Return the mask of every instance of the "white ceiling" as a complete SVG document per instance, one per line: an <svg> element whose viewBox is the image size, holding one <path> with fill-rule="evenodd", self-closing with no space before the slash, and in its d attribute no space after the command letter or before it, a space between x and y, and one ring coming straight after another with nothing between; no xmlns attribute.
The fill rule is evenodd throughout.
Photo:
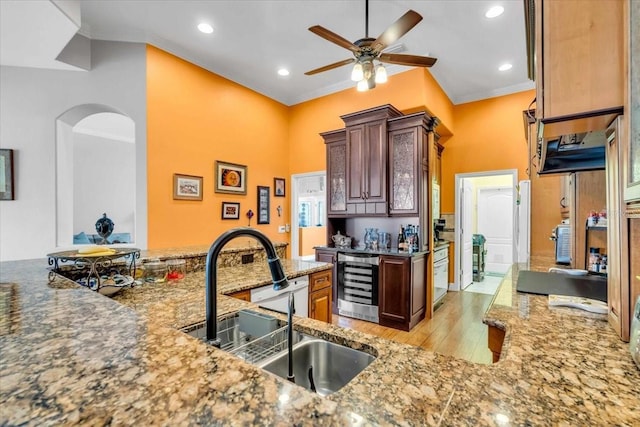
<svg viewBox="0 0 640 427"><path fill-rule="evenodd" d="M124 1L84 0L81 4L81 33L89 38L149 43L285 104L290 105L355 86L350 80L350 65L307 77L303 72L352 57L350 52L309 32L308 27L318 24L352 41L365 37L365 0L182 0L128 0ZM436 57L439 61L429 70L455 104L506 94L533 88L533 83L527 79L523 0L371 0L369 6L369 36L375 38L410 8L425 18L399 41L404 48L403 53ZM486 10L497 3L505 8L504 14L492 20L484 17ZM215 31L208 35L199 32L196 27L199 22L209 22ZM402 66L388 66L389 75L410 69ZM513 68L506 72L498 72L498 66L505 62L513 63ZM279 67L287 67L292 74L284 78L276 74Z"/></svg>

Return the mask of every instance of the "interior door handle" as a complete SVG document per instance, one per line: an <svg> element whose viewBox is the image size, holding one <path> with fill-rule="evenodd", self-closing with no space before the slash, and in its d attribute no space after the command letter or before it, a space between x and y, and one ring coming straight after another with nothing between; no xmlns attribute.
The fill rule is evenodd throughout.
<svg viewBox="0 0 640 427"><path fill-rule="evenodd" d="M565 203L566 197L562 197L560 201L560 205L562 208L566 208L568 206Z"/></svg>

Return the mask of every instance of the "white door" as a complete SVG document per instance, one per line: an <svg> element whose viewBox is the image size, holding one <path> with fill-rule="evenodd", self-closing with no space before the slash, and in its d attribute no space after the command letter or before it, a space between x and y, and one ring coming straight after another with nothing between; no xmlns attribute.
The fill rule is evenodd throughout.
<svg viewBox="0 0 640 427"><path fill-rule="evenodd" d="M473 231L472 227L473 211L473 201L472 203L473 187L469 179L462 179L461 198L461 230L460 234L461 242L461 270L460 274L461 280L461 290L470 285L473 281L473 252L472 239Z"/></svg>
<svg viewBox="0 0 640 427"><path fill-rule="evenodd" d="M478 221L477 232L486 238L485 248L487 252L485 258L485 273L493 272L502 274L506 273L513 261L513 189L509 187L485 187L478 190Z"/></svg>

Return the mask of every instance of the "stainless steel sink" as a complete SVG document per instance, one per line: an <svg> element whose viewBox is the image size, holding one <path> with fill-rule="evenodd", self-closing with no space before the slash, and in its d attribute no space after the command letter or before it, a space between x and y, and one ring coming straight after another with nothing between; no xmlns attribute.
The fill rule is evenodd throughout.
<svg viewBox="0 0 640 427"><path fill-rule="evenodd" d="M249 310L244 310L219 320L217 324L218 337L221 341L221 349L230 353L269 372L286 379L288 374L287 330L286 323L273 317ZM367 353L308 335L294 330L293 335L293 355L295 383L324 396L328 395L342 388L365 368L374 361L375 357ZM206 342L206 332L204 322L180 330Z"/></svg>
<svg viewBox="0 0 640 427"><path fill-rule="evenodd" d="M303 340L294 346L293 353L293 367L296 384L325 396L337 391L343 387L371 363L375 360L374 356L364 352L320 339L304 335ZM258 364L258 366L267 371L286 379L288 374L288 355L285 351L273 357Z"/></svg>

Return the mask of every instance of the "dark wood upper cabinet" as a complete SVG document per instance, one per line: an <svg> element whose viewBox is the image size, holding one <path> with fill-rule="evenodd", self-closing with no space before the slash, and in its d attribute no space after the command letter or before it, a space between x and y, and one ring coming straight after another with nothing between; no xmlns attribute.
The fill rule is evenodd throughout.
<svg viewBox="0 0 640 427"><path fill-rule="evenodd" d="M429 167L431 146L436 144L432 135L439 120L422 112L405 116L389 104L371 109L341 116L346 125L345 129L322 133L327 149L327 217L338 218L361 216L415 216L428 209L430 199L423 194L429 194L430 188L422 188L430 182L422 175L433 174Z"/></svg>
<svg viewBox="0 0 640 427"><path fill-rule="evenodd" d="M345 216L347 211L346 204L347 167L346 160L346 132L343 128L342 130L327 132L321 134L326 144L327 163L327 217L337 217Z"/></svg>
<svg viewBox="0 0 640 427"><path fill-rule="evenodd" d="M379 107L347 115L341 116L346 126L347 201L347 215L364 215L368 216L387 215L387 167L388 163L387 152L388 147L387 120L403 115L398 110L389 105Z"/></svg>

